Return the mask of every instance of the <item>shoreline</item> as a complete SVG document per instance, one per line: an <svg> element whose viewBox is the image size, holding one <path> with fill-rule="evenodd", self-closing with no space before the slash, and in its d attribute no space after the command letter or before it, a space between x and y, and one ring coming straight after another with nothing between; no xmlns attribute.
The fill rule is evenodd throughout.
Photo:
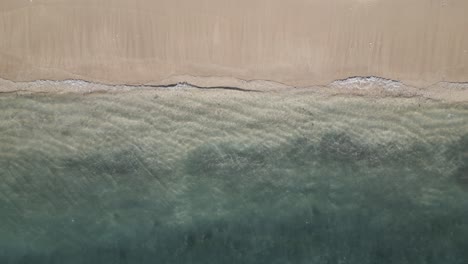
<svg viewBox="0 0 468 264"><path fill-rule="evenodd" d="M340 95L359 96L377 98L393 97L398 98L418 98L453 103L468 103L468 83L461 83L439 82L426 87L417 87L405 84L399 81L372 76L362 77L353 77L334 81L326 85L316 85L301 87L290 86L272 81L262 80L242 80L234 78L180 76L159 84L150 83L137 85L125 84L115 84L97 83L85 80L43 80L16 82L0 78L0 95L15 93L19 95L24 94L80 94L84 95L98 93L120 93L157 90L166 91L215 90L225 92L254 92L258 93L279 92L310 92L318 94L331 96Z"/></svg>

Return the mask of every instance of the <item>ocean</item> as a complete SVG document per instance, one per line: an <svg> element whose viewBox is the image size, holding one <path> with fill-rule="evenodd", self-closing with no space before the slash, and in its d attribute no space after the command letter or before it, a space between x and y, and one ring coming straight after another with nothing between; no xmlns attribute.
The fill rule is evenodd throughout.
<svg viewBox="0 0 468 264"><path fill-rule="evenodd" d="M375 96L322 93L309 89L281 91L255 92L218 89L205 90L185 86L180 88L128 89L124 91L78 93L5 93L0 95L0 263L357 263L426 263L468 263L468 105L412 96ZM82 90L89 84L78 83Z"/></svg>

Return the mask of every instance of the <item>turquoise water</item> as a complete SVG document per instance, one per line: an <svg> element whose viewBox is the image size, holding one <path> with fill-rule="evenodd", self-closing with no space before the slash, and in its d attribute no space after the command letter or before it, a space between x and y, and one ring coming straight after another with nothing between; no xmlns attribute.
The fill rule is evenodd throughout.
<svg viewBox="0 0 468 264"><path fill-rule="evenodd" d="M189 91L150 91L139 93L81 95L4 95L0 99L0 263L412 263L468 263L468 107L414 99L391 98L325 97L309 93L247 95L241 92Z"/></svg>

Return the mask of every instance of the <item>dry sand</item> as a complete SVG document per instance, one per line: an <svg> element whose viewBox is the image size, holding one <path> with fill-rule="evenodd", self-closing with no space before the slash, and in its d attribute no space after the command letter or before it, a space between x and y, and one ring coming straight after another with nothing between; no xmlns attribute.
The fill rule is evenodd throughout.
<svg viewBox="0 0 468 264"><path fill-rule="evenodd" d="M167 84L195 77L211 76L210 84L235 84L241 80L268 80L292 86L305 86L329 84L335 80L356 76L376 76L401 81L412 86L425 87L441 81L452 82L468 82L468 1L461 0L235 0L57 0L0 0L0 78L16 81L79 79L102 83L125 84Z"/></svg>

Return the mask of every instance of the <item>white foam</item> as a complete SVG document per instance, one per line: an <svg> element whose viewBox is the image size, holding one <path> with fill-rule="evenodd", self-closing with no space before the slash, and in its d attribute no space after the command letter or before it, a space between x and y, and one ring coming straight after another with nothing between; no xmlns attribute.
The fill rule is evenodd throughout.
<svg viewBox="0 0 468 264"><path fill-rule="evenodd" d="M366 90L378 88L394 91L403 89L404 85L401 82L393 80L377 77L372 76L368 77L353 77L345 79L332 82L329 86L333 88L349 89L353 89Z"/></svg>

